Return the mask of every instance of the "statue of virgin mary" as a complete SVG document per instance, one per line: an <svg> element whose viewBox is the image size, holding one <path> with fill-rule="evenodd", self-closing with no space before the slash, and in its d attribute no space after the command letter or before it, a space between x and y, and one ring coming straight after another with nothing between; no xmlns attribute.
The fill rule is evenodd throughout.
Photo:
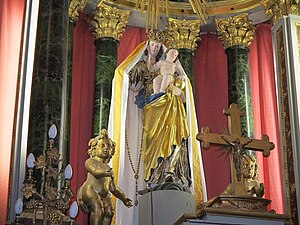
<svg viewBox="0 0 300 225"><path fill-rule="evenodd" d="M165 57L164 34L160 31L156 33L150 31L148 35L148 41L142 42L117 68L114 75L111 105L108 130L111 137L116 143L116 150L112 165L116 183L131 199L135 199L135 206L129 209L122 206L121 202L116 201L116 225L138 225L138 192L150 190L159 190L168 188L191 192L195 197L197 205L207 200L200 145L196 138L198 131L192 88L190 82L183 69L180 76L184 75L184 79L175 79L178 74L174 74L174 83L168 87L164 93L153 94L153 78L159 76L159 72L152 72L149 67Z"/></svg>

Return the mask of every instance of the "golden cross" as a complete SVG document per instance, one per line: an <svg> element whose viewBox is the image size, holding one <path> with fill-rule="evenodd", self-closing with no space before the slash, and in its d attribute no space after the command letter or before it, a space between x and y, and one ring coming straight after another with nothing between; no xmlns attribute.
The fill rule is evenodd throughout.
<svg viewBox="0 0 300 225"><path fill-rule="evenodd" d="M265 157L270 156L270 150L274 149L275 145L271 142L269 142L269 138L266 134L262 136L261 140L244 137L241 136L241 128L240 117L244 116L244 112L240 110L237 104L231 104L229 108L224 109L223 113L228 117L228 125L229 135L225 134L221 134L211 133L208 127L203 127L200 132L197 136L197 140L201 141L204 148L208 148L210 144L213 144L227 146L233 146L232 143L236 143L235 141L237 140L242 148L257 151L261 151ZM241 195L245 194L243 185L241 181L238 177L233 160L231 154L231 161L230 159L231 169L231 178L234 191L236 195Z"/></svg>

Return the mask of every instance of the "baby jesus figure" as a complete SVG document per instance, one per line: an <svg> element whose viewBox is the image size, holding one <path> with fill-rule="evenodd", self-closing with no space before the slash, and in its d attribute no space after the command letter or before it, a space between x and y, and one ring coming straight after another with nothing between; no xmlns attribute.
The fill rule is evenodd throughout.
<svg viewBox="0 0 300 225"><path fill-rule="evenodd" d="M178 59L178 50L177 50L173 48L168 48L170 49L167 49L165 54L167 59L163 60L159 60L156 64L151 64L151 54L148 59L147 64L148 64L148 68L150 68L150 72L155 72L159 71L161 73L157 77L153 79L153 94L161 93L165 93L167 88L172 84L173 94L177 95L181 95L181 90L177 87L173 85L175 78L174 76L176 72L178 75L176 78L183 80L185 79L185 75L183 71L183 69L180 63L177 59Z"/></svg>

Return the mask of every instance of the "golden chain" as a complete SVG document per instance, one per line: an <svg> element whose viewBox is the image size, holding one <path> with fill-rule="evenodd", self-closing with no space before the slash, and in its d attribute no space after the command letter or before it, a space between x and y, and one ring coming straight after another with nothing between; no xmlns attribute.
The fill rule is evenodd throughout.
<svg viewBox="0 0 300 225"><path fill-rule="evenodd" d="M143 136L144 132L142 132L142 136L139 155L138 162L138 164L136 170L135 170L132 159L130 151L128 141L127 132L125 129L125 141L128 154L128 158L129 158L130 165L134 174L135 182L135 206L139 205L138 204L138 185L139 173L141 161L142 155L142 154Z"/></svg>

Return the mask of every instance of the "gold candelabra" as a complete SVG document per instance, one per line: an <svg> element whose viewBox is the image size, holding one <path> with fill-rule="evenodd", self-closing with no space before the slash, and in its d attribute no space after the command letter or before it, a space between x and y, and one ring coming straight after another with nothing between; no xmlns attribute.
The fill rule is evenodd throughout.
<svg viewBox="0 0 300 225"><path fill-rule="evenodd" d="M70 164L67 165L64 170L59 169L61 160L61 157L58 150L54 145L54 140L57 134L57 128L53 123L48 132L49 140L47 149L43 150L41 155L39 155L35 161L35 157L31 152L28 156L27 161L27 173L28 175L25 179L21 190L25 199L24 207L25 209L22 213L18 212L20 215L18 220L22 221L31 220L31 224L44 224L42 225L51 224L55 225L62 224L73 224L78 211L78 207L76 202L73 202L70 208L70 216L67 216L67 210L69 207L70 201L73 194L70 188L70 180L72 176L72 168ZM19 210L18 204L18 200L15 208ZM36 176L32 175L36 172Z"/></svg>

